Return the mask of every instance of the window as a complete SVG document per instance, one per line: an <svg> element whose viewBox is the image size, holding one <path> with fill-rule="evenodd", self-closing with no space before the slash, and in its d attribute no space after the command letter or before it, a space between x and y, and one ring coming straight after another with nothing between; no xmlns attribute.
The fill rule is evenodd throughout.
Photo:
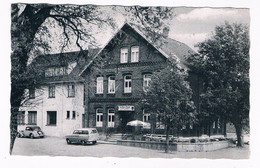
<svg viewBox="0 0 260 168"><path fill-rule="evenodd" d="M55 86L53 85L51 86L49 86L49 98L55 98Z"/></svg>
<svg viewBox="0 0 260 168"><path fill-rule="evenodd" d="M74 111L72 111L72 119L75 119L76 117L76 112Z"/></svg>
<svg viewBox="0 0 260 168"><path fill-rule="evenodd" d="M144 113L143 116L143 122L147 122L150 121L150 114L148 113Z"/></svg>
<svg viewBox="0 0 260 168"><path fill-rule="evenodd" d="M66 115L66 119L70 119L70 111L67 111Z"/></svg>
<svg viewBox="0 0 260 168"><path fill-rule="evenodd" d="M65 67L52 67L45 70L45 75L46 77L57 76L61 76L66 74L66 72Z"/></svg>
<svg viewBox="0 0 260 168"><path fill-rule="evenodd" d="M108 127L114 127L115 121L114 123L115 115L115 110L113 109L108 109Z"/></svg>
<svg viewBox="0 0 260 168"><path fill-rule="evenodd" d="M151 79L151 74L144 74L143 79L143 89L145 92L150 85Z"/></svg>
<svg viewBox="0 0 260 168"><path fill-rule="evenodd" d="M122 48L121 50L120 63L127 63L128 61L128 49L126 48Z"/></svg>
<svg viewBox="0 0 260 168"><path fill-rule="evenodd" d="M215 129L216 125L216 122L214 120L212 128Z"/></svg>
<svg viewBox="0 0 260 168"><path fill-rule="evenodd" d="M97 88L96 93L99 94L103 94L103 77L97 77Z"/></svg>
<svg viewBox="0 0 260 168"><path fill-rule="evenodd" d="M103 110L101 109L96 109L96 127L102 127L103 125Z"/></svg>
<svg viewBox="0 0 260 168"><path fill-rule="evenodd" d="M162 121L162 117L158 115L156 118L156 129L165 129L165 126Z"/></svg>
<svg viewBox="0 0 260 168"><path fill-rule="evenodd" d="M68 86L68 97L75 97L75 85L73 84L69 85Z"/></svg>
<svg viewBox="0 0 260 168"><path fill-rule="evenodd" d="M55 111L47 111L47 125L56 125L57 123L57 112Z"/></svg>
<svg viewBox="0 0 260 168"><path fill-rule="evenodd" d="M108 79L108 93L115 93L115 76L109 76Z"/></svg>
<svg viewBox="0 0 260 168"><path fill-rule="evenodd" d="M49 68L45 70L45 76L47 77L54 76L54 68Z"/></svg>
<svg viewBox="0 0 260 168"><path fill-rule="evenodd" d="M19 111L17 118L17 124L21 125L24 124L25 124L25 111Z"/></svg>
<svg viewBox="0 0 260 168"><path fill-rule="evenodd" d="M35 97L35 88L30 88L29 91L29 99L34 99Z"/></svg>
<svg viewBox="0 0 260 168"><path fill-rule="evenodd" d="M139 47L137 46L135 46L131 48L131 62L138 62L139 60Z"/></svg>
<svg viewBox="0 0 260 168"><path fill-rule="evenodd" d="M37 123L37 112L35 111L28 111L28 124L32 125L36 125Z"/></svg>
<svg viewBox="0 0 260 168"><path fill-rule="evenodd" d="M131 88L132 85L132 82L131 75L127 75L125 76L124 77L124 93L131 93L132 89L131 90L132 86Z"/></svg>

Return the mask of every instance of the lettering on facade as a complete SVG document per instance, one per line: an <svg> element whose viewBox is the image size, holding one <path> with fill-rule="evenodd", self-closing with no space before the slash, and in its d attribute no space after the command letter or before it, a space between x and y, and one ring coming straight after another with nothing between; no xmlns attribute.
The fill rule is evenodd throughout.
<svg viewBox="0 0 260 168"><path fill-rule="evenodd" d="M134 111L134 106L126 105L122 105L124 106L118 106L118 111Z"/></svg>

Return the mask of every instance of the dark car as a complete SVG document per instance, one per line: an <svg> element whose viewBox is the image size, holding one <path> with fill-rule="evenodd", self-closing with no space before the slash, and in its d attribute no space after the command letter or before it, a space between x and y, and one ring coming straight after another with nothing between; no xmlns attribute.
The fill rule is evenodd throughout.
<svg viewBox="0 0 260 168"><path fill-rule="evenodd" d="M28 126L24 129L26 130L22 130L18 131L17 137L18 136L20 138L25 137L29 137L33 139L34 138L43 138L45 136L40 127L38 126Z"/></svg>

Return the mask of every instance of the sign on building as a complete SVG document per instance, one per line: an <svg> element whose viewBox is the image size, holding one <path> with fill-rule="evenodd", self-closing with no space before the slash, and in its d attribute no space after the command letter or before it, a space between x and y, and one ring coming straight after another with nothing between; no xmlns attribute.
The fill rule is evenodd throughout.
<svg viewBox="0 0 260 168"><path fill-rule="evenodd" d="M118 111L134 111L134 106L126 105L122 105L124 106L118 106Z"/></svg>

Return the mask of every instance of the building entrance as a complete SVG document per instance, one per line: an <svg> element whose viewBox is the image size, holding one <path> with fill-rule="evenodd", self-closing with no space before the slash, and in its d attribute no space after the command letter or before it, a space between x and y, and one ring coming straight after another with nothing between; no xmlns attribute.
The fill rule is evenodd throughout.
<svg viewBox="0 0 260 168"><path fill-rule="evenodd" d="M119 131L123 133L130 133L132 132L132 128L131 126L127 126L127 123L133 120L134 120L134 112L132 111L121 111L123 112L119 112L119 121L120 119L119 127Z"/></svg>

